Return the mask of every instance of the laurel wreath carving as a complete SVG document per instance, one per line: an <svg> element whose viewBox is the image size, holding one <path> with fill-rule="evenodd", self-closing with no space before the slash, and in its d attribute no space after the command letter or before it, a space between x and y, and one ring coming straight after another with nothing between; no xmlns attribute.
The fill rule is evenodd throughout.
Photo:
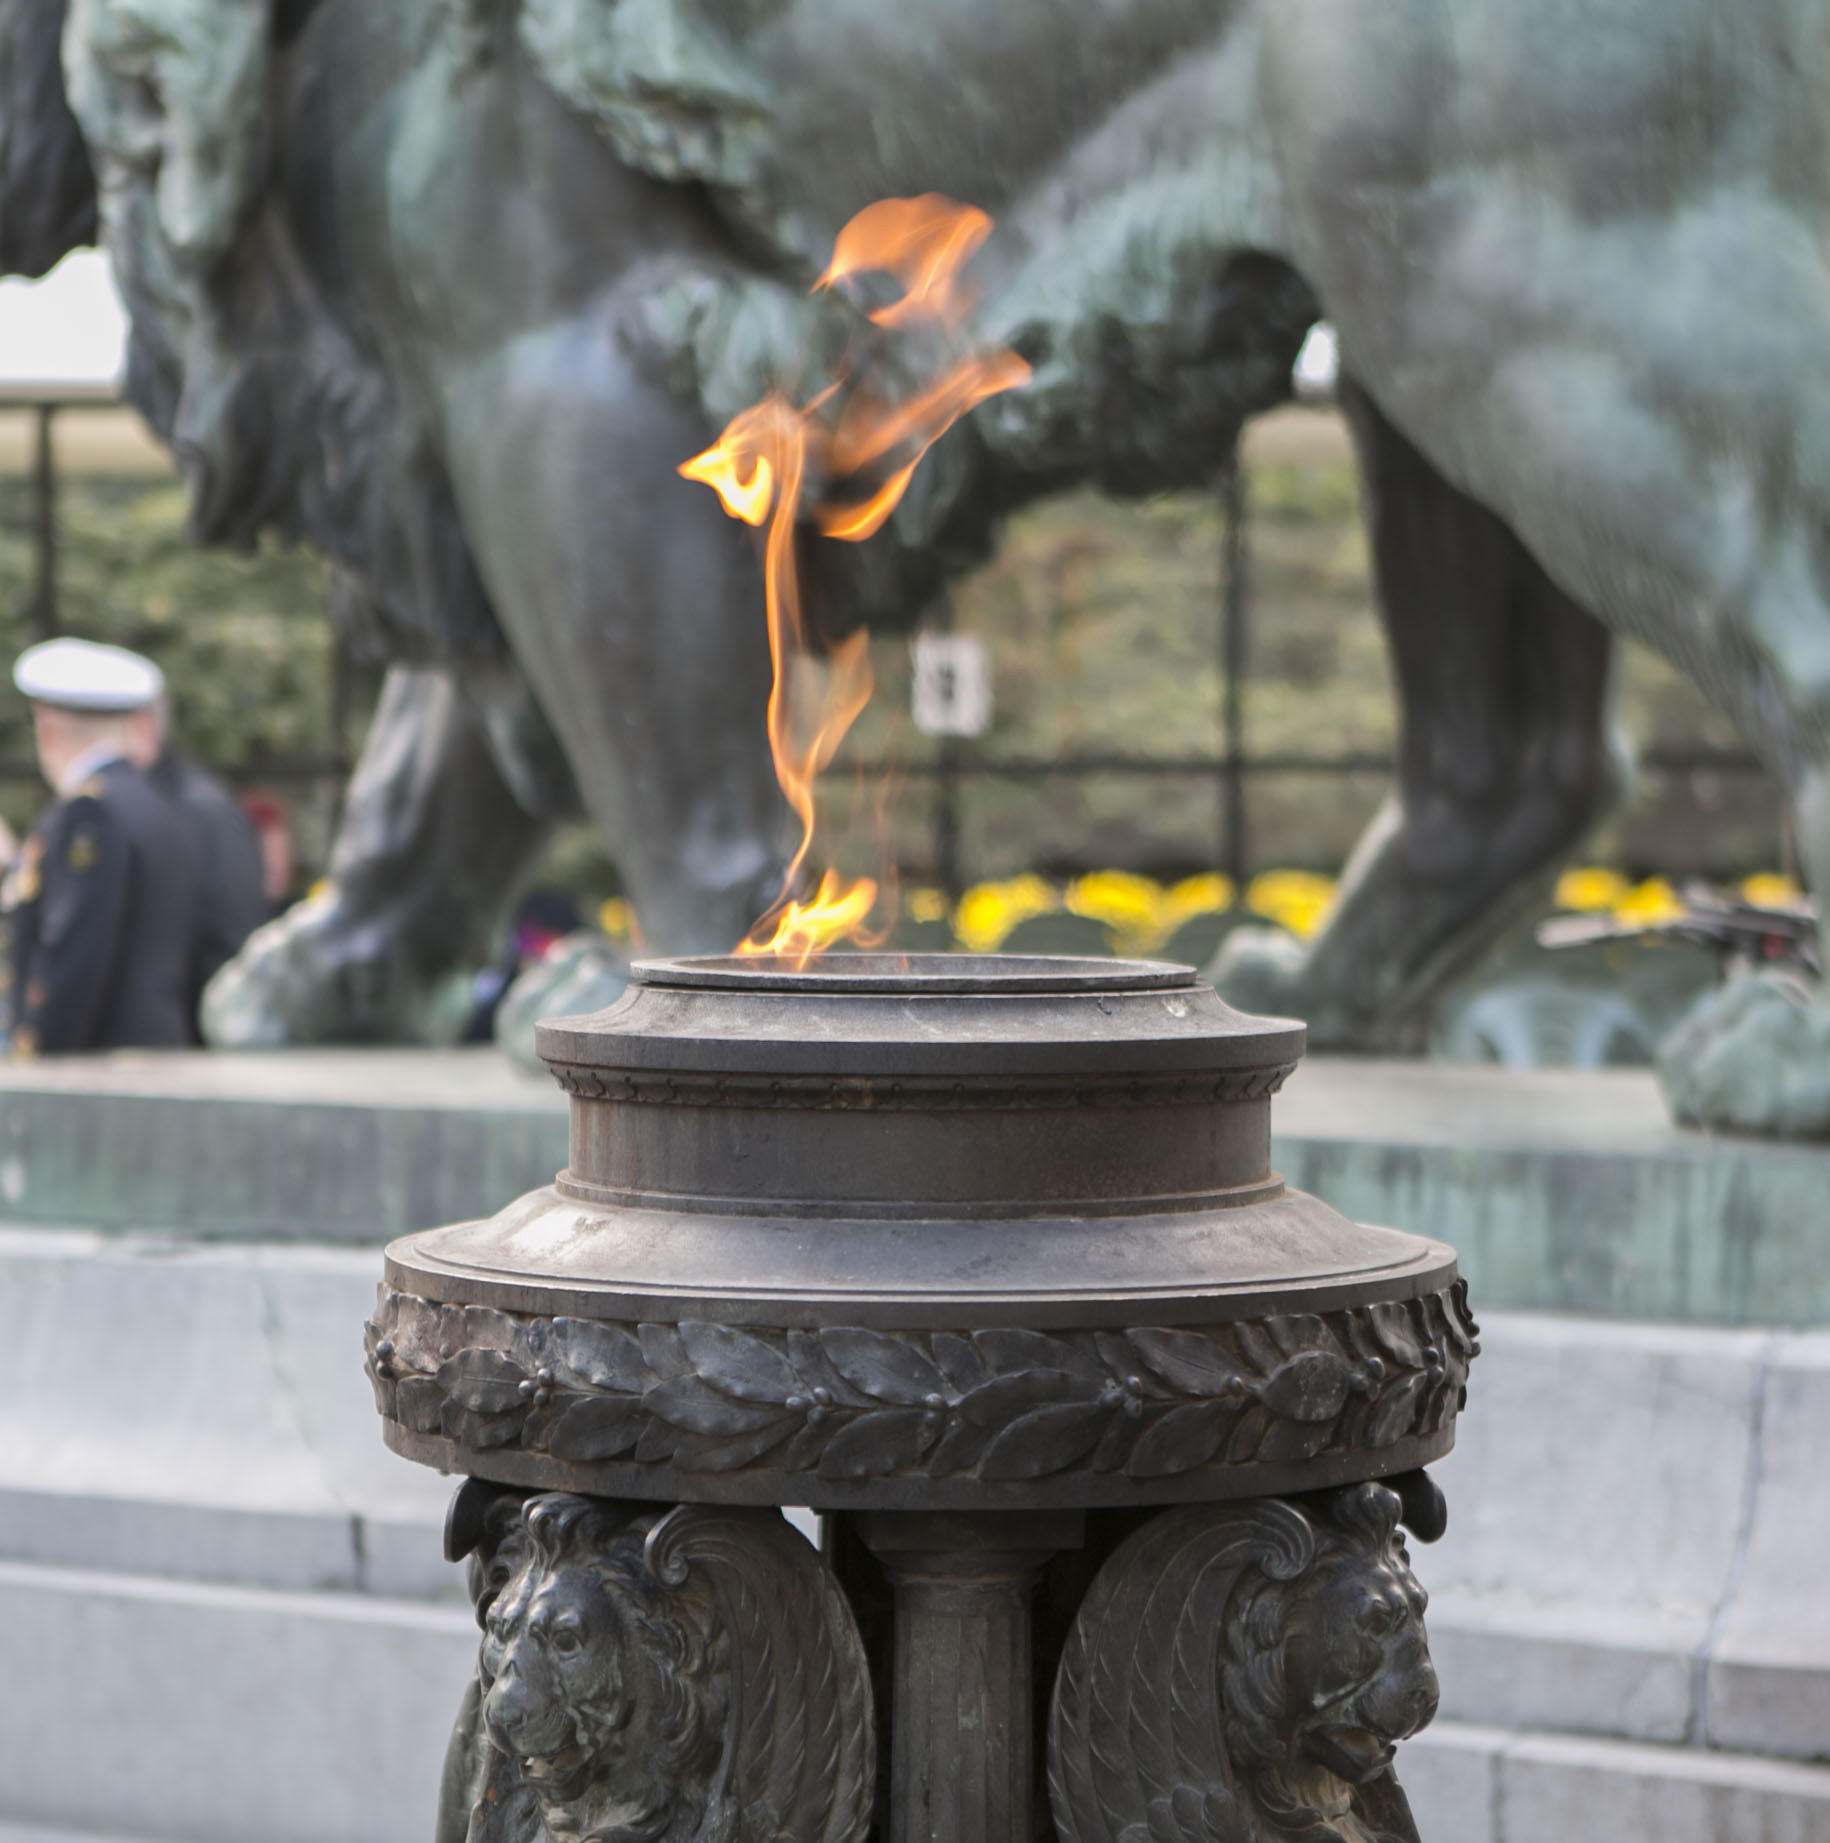
<svg viewBox="0 0 1830 1843"><path fill-rule="evenodd" d="M906 1334L849 1326L780 1333L702 1322L628 1324L437 1303L384 1287L367 1330L368 1368L382 1415L415 1432L440 1435L472 1450L516 1447L578 1465L617 1461L720 1474L753 1467L832 1480L972 1476L987 1482L1028 1481L1081 1470L1151 1481L1218 1467L1299 1463L1333 1451L1375 1450L1437 1431L1461 1406L1478 1333L1461 1282L1417 1300L1372 1304L1326 1314L1284 1314L1203 1329L1141 1327L1120 1332L1047 1333L1019 1328Z"/></svg>
<svg viewBox="0 0 1830 1843"><path fill-rule="evenodd" d="M952 1111L966 1108L1008 1110L1208 1105L1264 1099L1277 1093L1296 1063L1191 1076L1183 1074L1101 1080L1082 1077L976 1080L897 1078L744 1078L723 1074L675 1073L648 1075L554 1062L548 1065L561 1089L578 1099L649 1105L838 1111Z"/></svg>

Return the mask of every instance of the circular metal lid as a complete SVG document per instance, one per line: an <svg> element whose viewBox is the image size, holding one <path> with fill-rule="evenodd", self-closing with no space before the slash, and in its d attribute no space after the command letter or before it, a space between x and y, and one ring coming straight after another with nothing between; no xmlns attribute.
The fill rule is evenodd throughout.
<svg viewBox="0 0 1830 1843"><path fill-rule="evenodd" d="M645 985L741 991L745 989L810 994L887 993L911 997L1190 989L1199 983L1195 968L1169 962L1127 961L1071 956L976 956L947 953L832 952L794 968L767 956L715 956L637 961L633 975Z"/></svg>
<svg viewBox="0 0 1830 1843"><path fill-rule="evenodd" d="M723 1076L942 1077L1104 1076L1292 1067L1303 1051L1304 1027L1294 1020L1254 1017L1233 1010L1189 968L1158 962L1036 956L901 955L829 954L798 970L775 960L732 956L638 962L633 982L617 1002L592 1016L543 1022L536 1029L537 1050L555 1068L717 1072Z"/></svg>

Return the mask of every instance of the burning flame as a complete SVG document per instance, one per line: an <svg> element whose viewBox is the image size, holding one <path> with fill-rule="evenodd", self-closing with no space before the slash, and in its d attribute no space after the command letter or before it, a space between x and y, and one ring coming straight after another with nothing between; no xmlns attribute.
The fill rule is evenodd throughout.
<svg viewBox="0 0 1830 1843"><path fill-rule="evenodd" d="M814 781L872 695L867 633L860 629L830 650L825 689L810 727L796 726L790 693L794 665L807 654L794 553L795 530L809 476L823 483L848 481L890 463L890 472L858 500L815 503L814 515L824 535L858 543L878 531L900 502L925 452L975 404L1027 380L1030 367L1012 352L965 356L905 402L889 404L865 383L855 387L834 419L824 413L849 379L843 377L798 410L776 390L731 420L713 447L680 466L680 475L713 487L729 516L767 530L764 542L765 595L773 677L766 726L777 778L802 831L778 900L735 949L740 954L768 954L791 959L797 968L839 939L858 939L879 892L876 880L861 877L848 885L827 868L811 900L796 902L789 895L810 852L815 828ZM960 272L992 228L985 212L929 193L918 198L882 200L862 210L842 229L815 291L868 271L886 274L902 287L899 298L867 315L877 327L895 331L925 322L952 327L973 304Z"/></svg>

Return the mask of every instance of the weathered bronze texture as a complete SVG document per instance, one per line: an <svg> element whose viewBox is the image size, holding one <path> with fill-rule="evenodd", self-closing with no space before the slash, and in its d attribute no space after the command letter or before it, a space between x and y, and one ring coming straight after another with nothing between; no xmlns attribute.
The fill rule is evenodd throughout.
<svg viewBox="0 0 1830 1843"><path fill-rule="evenodd" d="M494 1218L405 1237L389 1248L368 1363L391 1446L471 1479L454 1508L450 1553L469 1557L486 1632L478 1682L454 1743L444 1843L623 1835L697 1837L1000 1843L1046 1833L1038 1713L1053 1679L1052 1820L1063 1843L1409 1836L1389 1752L1435 1705L1416 1590L1393 1532L1441 1533L1442 1500L1419 1468L1448 1449L1476 1344L1451 1250L1420 1237L1356 1224L1280 1182L1269 1163L1271 1097L1302 1053L1301 1025L1238 1014L1186 969L1144 962L833 955L798 973L758 959L652 962L608 1012L541 1026L541 1050L572 1097L568 1169ZM792 1696L835 1683L849 1712L886 1697L891 1756L835 1804L782 1789L777 1766L755 1766L747 1818L713 1784L711 1763L751 1760L741 1696L708 1687L747 1672ZM632 1776L622 1732L686 1697L706 1731L661 1778ZM766 1512L787 1504L830 1512L825 1563ZM1108 1716L1155 1738L1111 1734L1128 1761L1116 1778L1097 1731ZM570 1662L549 1653L566 1619L580 1636ZM766 1599L804 1609L757 1623Z"/></svg>
<svg viewBox="0 0 1830 1843"><path fill-rule="evenodd" d="M875 1762L871 1695L857 1629L830 1573L810 1547L776 1518L754 1511L616 1505L557 1492L524 1497L469 1484L454 1505L452 1549L469 1554L473 1600L483 1632L477 1673L453 1736L441 1802L439 1842L516 1843L531 1837L652 1843L778 1838L803 1843L855 1843L869 1818Z"/></svg>
<svg viewBox="0 0 1830 1843"><path fill-rule="evenodd" d="M975 266L969 343L1023 353L1034 374L953 427L894 516L862 547L803 537L807 591L821 631L905 625L993 544L1000 516L1073 484L1137 494L1209 484L1248 418L1288 398L1297 349L1322 317L1339 330L1403 730L1398 788L1364 836L1325 929L1298 952L1236 934L1223 974L1242 1003L1298 1011L1332 1045L1405 1047L1439 997L1609 811L1621 783L1606 697L1614 635L1654 644L1738 726L1786 792L1808 882L1830 886L1830 704L1824 689L1830 472L1801 461L1830 447L1826 400L1795 385L1830 365L1830 326L1809 264L1830 220L1830 169L1790 157L1823 138L1830 74L1798 0L1740 0L1734 11L1662 0L1456 0L1398 9L1309 0L939 0L864 10L830 0L392 0L0 0L0 263L42 271L101 224L133 323L125 391L185 465L195 536L245 546L266 530L314 541L336 562L337 604L382 649L449 669L395 680L340 836L333 890L257 936L212 988L207 1024L226 1042L354 1040L432 1029L439 986L552 821L583 801L654 941L675 952L736 940L779 885L786 832L760 723L769 665L755 552L709 494L673 474L734 412L871 339L869 297L813 287L846 220L872 201L940 191L998 220ZM1693 1022L1663 1069L1678 1117L1739 1131L1830 1134L1830 1003L1769 972ZM885 364L886 401L918 387Z"/></svg>
<svg viewBox="0 0 1830 1843"><path fill-rule="evenodd" d="M1397 1534L1401 1498L1369 1482L1296 1503L1280 1500L1169 1512L1144 1527L1107 1562L1081 1608L1055 1684L1049 1735L1050 1790L1060 1843L1191 1843L1331 1837L1415 1839L1408 1806L1392 1772L1393 1746L1425 1726L1436 1711L1437 1687L1422 1624L1425 1600Z"/></svg>

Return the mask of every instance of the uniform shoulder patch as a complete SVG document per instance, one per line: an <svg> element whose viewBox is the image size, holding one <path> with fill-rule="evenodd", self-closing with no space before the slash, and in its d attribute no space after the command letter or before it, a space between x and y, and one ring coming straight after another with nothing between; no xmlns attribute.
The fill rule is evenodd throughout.
<svg viewBox="0 0 1830 1843"><path fill-rule="evenodd" d="M65 867L74 874L85 872L93 867L98 858L98 848L94 835L85 831L78 831L72 836L65 850L64 859Z"/></svg>
<svg viewBox="0 0 1830 1843"><path fill-rule="evenodd" d="M12 869L0 883L0 912L7 912L37 900L41 886L41 866L44 844L41 834L34 832L27 837Z"/></svg>

